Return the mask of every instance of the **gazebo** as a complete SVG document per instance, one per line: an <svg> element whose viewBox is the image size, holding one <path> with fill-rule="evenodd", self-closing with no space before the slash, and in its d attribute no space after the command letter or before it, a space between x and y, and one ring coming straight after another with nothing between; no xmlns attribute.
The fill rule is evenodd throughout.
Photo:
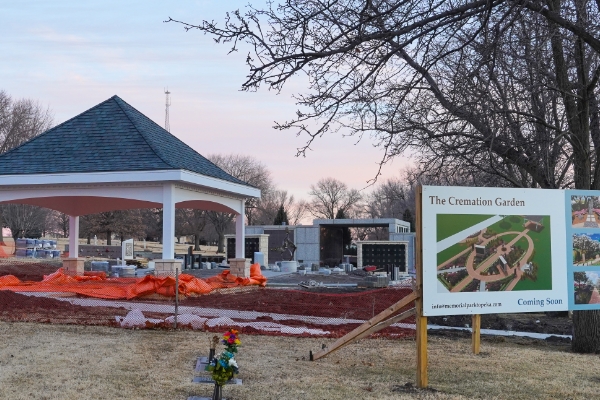
<svg viewBox="0 0 600 400"><path fill-rule="evenodd" d="M69 215L69 258L63 260L63 265L68 273L82 274L84 260L78 257L79 216L109 211L145 208L163 208L163 245L162 260L156 260L157 274L170 274L181 264L174 259L175 243L175 208L190 208L232 213L236 214L236 258L229 261L238 264L245 262L244 236L245 200L260 196L260 190L228 174L117 96L113 96L105 101L0 156L0 203L28 204L53 209Z"/></svg>

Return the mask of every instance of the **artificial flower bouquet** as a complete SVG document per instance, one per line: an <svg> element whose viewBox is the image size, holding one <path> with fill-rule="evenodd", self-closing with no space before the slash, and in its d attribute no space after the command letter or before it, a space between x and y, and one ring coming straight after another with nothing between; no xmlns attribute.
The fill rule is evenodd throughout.
<svg viewBox="0 0 600 400"><path fill-rule="evenodd" d="M238 337L238 331L234 329L230 329L223 334L222 344L225 346L225 350L208 362L210 363L206 366L206 370L212 372L212 378L218 386L223 386L239 372L235 356L241 343Z"/></svg>

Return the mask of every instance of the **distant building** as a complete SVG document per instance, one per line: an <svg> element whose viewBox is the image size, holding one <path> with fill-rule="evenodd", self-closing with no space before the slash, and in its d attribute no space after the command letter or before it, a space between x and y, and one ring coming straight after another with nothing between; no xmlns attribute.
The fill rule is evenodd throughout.
<svg viewBox="0 0 600 400"><path fill-rule="evenodd" d="M324 260L334 260L338 263L344 263L343 234L343 228L372 227L387 228L387 240L357 242L357 254L355 263L361 268L363 261L368 259L371 255L376 258L378 263L385 263L378 267L406 266L406 273L415 273L415 253L414 248L415 234L410 232L410 223L395 218L383 218L381 219L314 219L312 225L280 225L246 226L246 258L253 258L249 251L258 248L265 254L269 265L281 260L281 254L279 250L285 237L289 238L297 248L294 254L294 260L309 267L313 264L319 265ZM227 247L235 246L235 237L227 235ZM253 240L257 243L248 247L248 239ZM265 235L269 236L265 243Z"/></svg>

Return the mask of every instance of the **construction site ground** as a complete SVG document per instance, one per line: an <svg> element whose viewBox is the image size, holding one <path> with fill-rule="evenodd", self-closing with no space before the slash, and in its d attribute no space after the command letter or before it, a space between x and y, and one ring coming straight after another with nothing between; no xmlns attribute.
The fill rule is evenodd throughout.
<svg viewBox="0 0 600 400"><path fill-rule="evenodd" d="M278 313L309 315L327 318L338 317L357 319L367 319L391 305L409 292L411 288L395 289L366 289L355 287L328 287L329 284L338 285L356 284L365 278L360 274L323 275L319 274L302 275L295 273L280 273L267 270L263 274L268 278L267 289L248 288L248 290L228 291L182 300L182 305L202 307L210 307ZM86 324L104 324L101 320L112 321L116 315L125 316L128 310L94 306L94 310L47 298L26 297L20 294L4 293L0 292L0 319L5 320L20 320L50 322L54 320ZM566 313L555 313L493 314L482 315L481 328L513 331L545 333L555 335L569 335L573 332L571 320ZM4 259L0 266L0 276L13 275L22 280L41 281L45 275L55 272L61 265L57 262L43 262L28 260L13 262ZM428 323L451 327L470 327L471 316L441 316L428 318ZM223 272L222 268L207 270L194 269L182 271L200 278L207 278ZM431 333L459 337L465 334L457 331L436 331ZM319 286L307 288L298 284L314 280ZM340 326L328 327L336 331L335 337L341 335Z"/></svg>

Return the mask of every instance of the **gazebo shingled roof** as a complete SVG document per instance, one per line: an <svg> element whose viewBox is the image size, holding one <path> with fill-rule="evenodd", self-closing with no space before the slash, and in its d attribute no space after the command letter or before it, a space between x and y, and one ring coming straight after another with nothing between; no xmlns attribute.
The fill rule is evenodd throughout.
<svg viewBox="0 0 600 400"><path fill-rule="evenodd" d="M0 175L11 175L57 173L81 173L111 171L142 171L175 169L189 171L239 184L250 186L246 183L230 175L218 167L123 100L116 95L14 149L0 156Z"/></svg>

